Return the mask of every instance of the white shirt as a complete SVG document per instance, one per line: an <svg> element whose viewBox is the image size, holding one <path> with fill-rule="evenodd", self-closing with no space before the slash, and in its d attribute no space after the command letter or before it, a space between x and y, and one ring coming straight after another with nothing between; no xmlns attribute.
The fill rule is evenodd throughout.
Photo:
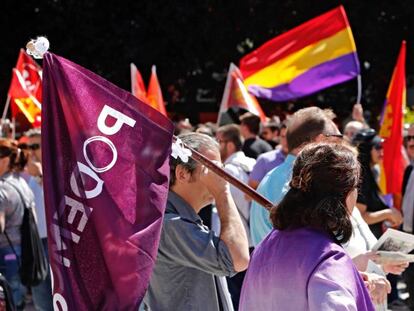
<svg viewBox="0 0 414 311"><path fill-rule="evenodd" d="M345 250L351 258L353 258L370 250L371 250L377 241L376 237L373 234L369 228L368 224L364 220L358 208L354 207L351 217L351 220L353 228L353 233L351 239L345 244L343 246ZM366 272L376 274L381 276L385 276L385 274L381 267L369 259ZM383 311L387 310L387 305L386 301L381 304L375 306L375 310L379 311Z"/></svg>
<svg viewBox="0 0 414 311"><path fill-rule="evenodd" d="M242 151L238 151L226 159L224 163L224 170L237 179L242 182L247 184L249 176L249 174L252 170L256 162L256 160L252 158L246 157ZM246 200L245 195L243 192L232 185L230 185L230 191L239 213L243 224L245 228L249 243L249 247L253 245L251 240L250 233L249 223L250 215L250 201ZM213 212L212 219L212 227L218 236L219 234L220 228L218 215Z"/></svg>

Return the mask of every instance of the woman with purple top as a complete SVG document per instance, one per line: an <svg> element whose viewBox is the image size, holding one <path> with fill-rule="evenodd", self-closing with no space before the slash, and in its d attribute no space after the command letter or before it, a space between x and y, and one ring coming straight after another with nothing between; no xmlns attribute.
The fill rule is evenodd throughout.
<svg viewBox="0 0 414 311"><path fill-rule="evenodd" d="M356 152L352 147L340 144L323 143L309 145L302 150L294 164L290 189L282 201L270 214L274 229L254 251L243 286L239 310L253 310L257 311L278 310L288 311L313 310L323 311L328 310L374 310L369 293L359 273L340 244L348 241L352 234L352 224L350 220L350 213L356 202L360 168Z"/></svg>

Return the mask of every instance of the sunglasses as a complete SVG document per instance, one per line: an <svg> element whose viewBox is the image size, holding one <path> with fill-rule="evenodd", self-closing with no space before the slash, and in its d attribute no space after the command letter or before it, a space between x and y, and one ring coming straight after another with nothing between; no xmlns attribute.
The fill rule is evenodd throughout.
<svg viewBox="0 0 414 311"><path fill-rule="evenodd" d="M409 135L407 136L406 137L407 141L414 140L414 136Z"/></svg>
<svg viewBox="0 0 414 311"><path fill-rule="evenodd" d="M375 150L377 150L378 151L383 149L383 145L381 144L377 144L373 146Z"/></svg>
<svg viewBox="0 0 414 311"><path fill-rule="evenodd" d="M12 151L10 148L5 147L1 146L0 149L0 158L10 157L9 156L11 155Z"/></svg>
<svg viewBox="0 0 414 311"><path fill-rule="evenodd" d="M18 148L21 149L26 150L30 149L31 150L37 150L41 148L40 144L36 143L32 144L20 143L22 144L18 144Z"/></svg>

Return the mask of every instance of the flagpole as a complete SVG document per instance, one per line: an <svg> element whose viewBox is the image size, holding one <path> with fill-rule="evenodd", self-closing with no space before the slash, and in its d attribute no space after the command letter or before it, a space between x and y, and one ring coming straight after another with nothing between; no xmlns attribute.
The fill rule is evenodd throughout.
<svg viewBox="0 0 414 311"><path fill-rule="evenodd" d="M16 120L13 116L12 121L12 137L11 137L14 141L16 138Z"/></svg>
<svg viewBox="0 0 414 311"><path fill-rule="evenodd" d="M361 104L362 92L362 78L360 74L358 74L357 79L358 91L357 95L357 99L356 103L359 104Z"/></svg>
<svg viewBox="0 0 414 311"><path fill-rule="evenodd" d="M230 76L232 71L235 70L235 65L232 63L230 63L230 65L227 75L224 91L219 110L218 114L217 123L216 121L217 126L220 126L222 115L229 109L226 109L228 98L230 96L231 76Z"/></svg>
<svg viewBox="0 0 414 311"><path fill-rule="evenodd" d="M10 104L11 98L8 94L4 110L3 109L2 119L1 117L2 124L6 118L8 109Z"/></svg>
<svg viewBox="0 0 414 311"><path fill-rule="evenodd" d="M269 210L275 205L271 202L253 189L249 186L241 182L237 179L225 171L220 167L200 153L193 149L183 143L184 147L190 150L192 154L191 153L191 158L210 169L219 176L221 177L250 197L268 210ZM178 138L174 135L173 139L174 141Z"/></svg>

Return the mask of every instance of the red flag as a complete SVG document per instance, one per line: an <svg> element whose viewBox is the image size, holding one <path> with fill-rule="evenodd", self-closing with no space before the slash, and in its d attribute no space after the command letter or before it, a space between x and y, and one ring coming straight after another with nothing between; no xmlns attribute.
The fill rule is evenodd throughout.
<svg viewBox="0 0 414 311"><path fill-rule="evenodd" d="M11 109L12 117L16 117L18 113L22 112L32 126L36 127L40 126L41 120L41 107L42 85L41 77L42 75L41 67L25 52L21 48L16 66L13 70L11 83L9 88L8 95L11 101Z"/></svg>
<svg viewBox="0 0 414 311"><path fill-rule="evenodd" d="M34 61L32 57L27 54L23 49L21 49L19 55L15 68L17 69L23 78L28 92L32 95L35 96L38 101L41 102L42 88L41 80L42 78L42 70L40 66Z"/></svg>
<svg viewBox="0 0 414 311"><path fill-rule="evenodd" d="M384 149L384 156L379 183L381 189L384 194L397 194L401 193L401 188L405 164L402 150L403 146L403 112L406 102L406 81L405 72L406 50L406 42L403 40L397 62L388 90L384 107L382 122L379 135L384 139L383 147Z"/></svg>
<svg viewBox="0 0 414 311"><path fill-rule="evenodd" d="M242 108L260 117L261 121L264 122L266 117L256 98L253 95L249 94L246 88L243 83L243 78L238 68L232 62L229 69L221 105L219 110L218 123L219 125L221 120L222 116L229 108L233 107L237 107Z"/></svg>
<svg viewBox="0 0 414 311"><path fill-rule="evenodd" d="M20 110L23 113L32 126L36 127L40 126L41 116L41 104L33 94L28 90L33 89L28 87L32 85L26 83L26 81L19 71L14 67L12 74L12 79L8 93L8 97L9 96L12 103L12 116L15 117Z"/></svg>
<svg viewBox="0 0 414 311"><path fill-rule="evenodd" d="M149 82L147 96L150 106L157 110L164 115L167 116L167 113L165 107L161 90L159 82L157 77L155 64L152 68L152 70L150 80Z"/></svg>
<svg viewBox="0 0 414 311"><path fill-rule="evenodd" d="M141 75L135 64L131 63L130 65L131 77L131 84L132 94L136 97L145 102L148 102L147 96L145 88L145 85Z"/></svg>

